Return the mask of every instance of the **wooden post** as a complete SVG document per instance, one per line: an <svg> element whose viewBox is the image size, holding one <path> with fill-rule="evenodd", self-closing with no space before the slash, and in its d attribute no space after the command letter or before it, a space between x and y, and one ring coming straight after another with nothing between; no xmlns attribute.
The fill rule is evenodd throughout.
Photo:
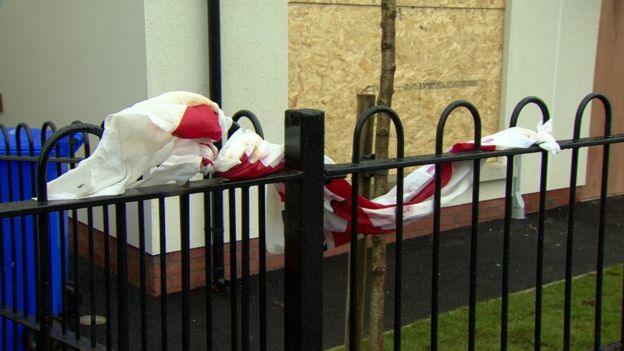
<svg viewBox="0 0 624 351"><path fill-rule="evenodd" d="M366 287L366 278L368 269L367 248L367 237L364 236L358 239L357 246L357 271L360 272L357 281L357 315L356 332L358 343L356 350L361 350L361 342L364 336L364 322ZM359 146L361 155L369 155L372 153L373 139L373 127L374 119L369 119L366 124L362 133ZM357 100L356 121L359 120L361 114L375 105L375 94L364 91L357 95ZM359 189L359 194L370 199L371 191L371 177L366 174L360 174ZM349 291L351 287L348 284L346 297L345 330L345 349L349 349L349 333L350 329L349 310ZM347 270L348 274L347 281L349 281L350 264Z"/></svg>

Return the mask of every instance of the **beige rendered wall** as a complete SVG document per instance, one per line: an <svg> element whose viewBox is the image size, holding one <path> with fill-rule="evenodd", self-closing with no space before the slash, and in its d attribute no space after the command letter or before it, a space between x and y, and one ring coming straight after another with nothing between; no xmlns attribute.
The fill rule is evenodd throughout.
<svg viewBox="0 0 624 351"><path fill-rule="evenodd" d="M12 125L23 120L36 127L46 120L54 120L60 127L77 119L98 124L108 114L147 96L145 49L145 26L143 0L88 2L76 0L60 1L2 0L0 4L0 91L3 99L4 112L0 114L0 123Z"/></svg>

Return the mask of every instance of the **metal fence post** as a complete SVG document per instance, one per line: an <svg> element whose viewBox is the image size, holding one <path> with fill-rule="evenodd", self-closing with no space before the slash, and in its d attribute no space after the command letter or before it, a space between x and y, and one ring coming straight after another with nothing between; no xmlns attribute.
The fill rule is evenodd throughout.
<svg viewBox="0 0 624 351"><path fill-rule="evenodd" d="M51 312L50 295L51 284L50 280L49 251L49 225L47 213L38 214L39 236L39 260L40 266L34 269L40 269L38 287L40 289L38 301L39 302L37 315L40 324L39 337L36 349L46 351L51 349L50 329L52 324Z"/></svg>
<svg viewBox="0 0 624 351"><path fill-rule="evenodd" d="M287 110L285 122L285 157L287 169L300 171L302 175L300 182L286 182L285 195L286 199L285 232L285 350L322 350L322 304L323 282L323 223L321 219L323 215L323 196L324 174L323 162L324 144L324 112L316 110Z"/></svg>

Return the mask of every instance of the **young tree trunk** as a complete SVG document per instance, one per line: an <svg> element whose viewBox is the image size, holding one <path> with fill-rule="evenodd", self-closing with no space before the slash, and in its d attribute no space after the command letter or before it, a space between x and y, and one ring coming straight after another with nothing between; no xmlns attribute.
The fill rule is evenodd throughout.
<svg viewBox="0 0 624 351"><path fill-rule="evenodd" d="M371 279L371 298L369 332L370 351L383 351L383 344L386 272L387 267L386 242L381 236L373 236ZM381 52L382 60L381 64L380 87L377 103L379 105L391 106L394 89L394 74L396 69L395 58L395 22L397 13L396 0L381 0L381 27L382 31L381 46ZM389 134L390 121L388 117L380 115L377 119L375 146L375 159L382 159L388 157ZM388 192L388 182L387 175L375 176L374 189L375 197Z"/></svg>
<svg viewBox="0 0 624 351"><path fill-rule="evenodd" d="M391 107L394 90L394 75L396 70L395 55L395 21L397 13L396 4L396 0L382 0L381 7L381 26L382 30L381 51L381 56L382 60L381 64L380 87L377 102L377 104ZM388 151L390 128L390 118L384 115L379 115L377 121L375 139L375 155L376 159L383 159L388 157ZM376 197L388 192L388 182L387 175L380 175L375 177L374 192Z"/></svg>

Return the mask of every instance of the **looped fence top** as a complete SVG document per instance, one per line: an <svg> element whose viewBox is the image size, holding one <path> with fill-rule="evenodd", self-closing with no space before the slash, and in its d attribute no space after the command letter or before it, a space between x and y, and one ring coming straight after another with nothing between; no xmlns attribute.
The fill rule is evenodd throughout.
<svg viewBox="0 0 624 351"><path fill-rule="evenodd" d="M512 113L509 125L511 127L516 127L517 125L518 119L523 109L528 105L533 104L537 106L540 110L542 114L542 123L544 124L550 120L550 113L548 108L544 101L537 97L533 96L530 96L523 99L516 104Z"/></svg>
<svg viewBox="0 0 624 351"><path fill-rule="evenodd" d="M37 199L39 203L43 203L47 201L47 166L52 150L60 140L69 136L70 142L73 138L73 135L77 133L81 133L84 139L85 147L88 145L88 134L91 134L101 138L103 131L103 129L95 125L74 122L74 123L61 129L45 140L45 142L42 147L37 163ZM73 146L70 146L70 150L73 150Z"/></svg>
<svg viewBox="0 0 624 351"><path fill-rule="evenodd" d="M237 123L240 119L245 118L251 122L255 132L257 134L264 140L264 135L261 123L258 117L252 112L248 110L241 110L232 115L232 119L234 123L228 131L228 137L232 137L233 133L241 126Z"/></svg>
<svg viewBox="0 0 624 351"><path fill-rule="evenodd" d="M436 134L436 154L443 154L443 136L446 123L451 114L457 109L464 108L470 112L474 123L474 139L475 149L479 150L481 146L481 119L477 108L469 102L464 100L457 100L448 105L444 110L438 122Z"/></svg>
<svg viewBox="0 0 624 351"><path fill-rule="evenodd" d="M397 146L396 150L398 159L404 157L404 132L402 123L397 113L389 107L380 105L371 108L364 112L360 115L356 124L353 136L352 163L359 163L360 159L360 152L359 148L362 131L368 119L377 114L385 114L390 118L394 125L397 137Z"/></svg>
<svg viewBox="0 0 624 351"><path fill-rule="evenodd" d="M15 127L15 132L16 156L22 156L22 131L24 131L26 135L29 148L29 156L34 156L34 140L31 128L25 123L20 123Z"/></svg>
<svg viewBox="0 0 624 351"><path fill-rule="evenodd" d="M605 120L604 137L610 136L611 132L612 111L610 102L608 98L604 95L600 93L590 93L583 98L578 107L575 117L573 136L573 140L577 141L580 137L580 133L582 118L585 111L588 105L594 100L599 100L602 104L604 108L604 116Z"/></svg>

